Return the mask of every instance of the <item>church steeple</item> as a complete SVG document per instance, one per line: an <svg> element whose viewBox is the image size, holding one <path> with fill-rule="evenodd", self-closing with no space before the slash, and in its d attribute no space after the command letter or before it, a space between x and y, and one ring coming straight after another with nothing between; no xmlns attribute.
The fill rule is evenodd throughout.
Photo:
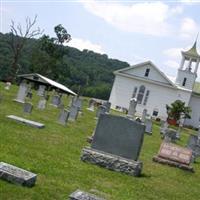
<svg viewBox="0 0 200 200"><path fill-rule="evenodd" d="M179 68L176 80L176 84L182 87L192 90L196 79L197 77L197 73L200 61L200 56L197 51L197 44L198 34L197 37L193 45L189 50L185 51L181 51L182 57L181 63Z"/></svg>

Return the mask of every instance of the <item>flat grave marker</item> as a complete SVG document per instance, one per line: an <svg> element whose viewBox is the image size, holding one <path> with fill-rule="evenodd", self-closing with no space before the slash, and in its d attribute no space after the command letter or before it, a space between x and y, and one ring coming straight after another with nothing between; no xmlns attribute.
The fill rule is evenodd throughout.
<svg viewBox="0 0 200 200"><path fill-rule="evenodd" d="M80 190L76 190L76 191L71 194L70 193L69 199L72 200L105 200L105 199L97 197L98 196L85 192Z"/></svg>

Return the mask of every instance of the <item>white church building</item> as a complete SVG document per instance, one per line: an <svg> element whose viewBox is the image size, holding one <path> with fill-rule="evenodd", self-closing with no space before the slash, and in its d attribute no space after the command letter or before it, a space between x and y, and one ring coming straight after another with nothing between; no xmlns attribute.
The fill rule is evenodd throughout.
<svg viewBox="0 0 200 200"><path fill-rule="evenodd" d="M167 119L166 104L170 105L172 103L176 100L184 101L186 106L188 106L192 109L191 118L184 121L184 125L190 125L197 128L200 123L200 93L198 93L193 90L195 82L197 75L198 68L200 61L200 56L197 51L196 46L197 42L195 42L192 48L187 51L181 51L182 57L180 66L177 75L175 83L174 83L150 61L140 63L130 67L121 69L114 72L115 78L109 100L113 109L128 109L130 100L132 98L137 98L138 103L136 109L136 115L141 116L144 109L147 109L149 115L156 118Z"/></svg>

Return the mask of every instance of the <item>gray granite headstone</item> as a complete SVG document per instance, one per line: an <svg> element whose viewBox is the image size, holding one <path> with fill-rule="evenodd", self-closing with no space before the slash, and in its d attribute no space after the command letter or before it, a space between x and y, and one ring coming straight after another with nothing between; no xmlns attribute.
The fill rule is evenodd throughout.
<svg viewBox="0 0 200 200"><path fill-rule="evenodd" d="M30 120L25 119L14 115L8 115L7 118L8 118L21 123L34 127L39 128L43 128L46 126L44 124Z"/></svg>
<svg viewBox="0 0 200 200"><path fill-rule="evenodd" d="M169 125L167 121L161 121L160 134L165 135L165 134L167 130Z"/></svg>
<svg viewBox="0 0 200 200"><path fill-rule="evenodd" d="M89 101L89 105L87 109L88 110L94 112L95 103L93 99L90 99Z"/></svg>
<svg viewBox="0 0 200 200"><path fill-rule="evenodd" d="M82 111L82 100L78 97L77 96L73 98L73 102L72 102L74 106L78 107L80 111L81 109Z"/></svg>
<svg viewBox="0 0 200 200"><path fill-rule="evenodd" d="M22 82L19 87L18 93L16 99L13 100L19 102L21 103L24 103L26 95L27 95L28 89L27 83L23 82Z"/></svg>
<svg viewBox="0 0 200 200"><path fill-rule="evenodd" d="M61 101L61 96L57 95L54 95L52 98L52 103L51 101L52 105L53 105L57 107L60 105Z"/></svg>
<svg viewBox="0 0 200 200"><path fill-rule="evenodd" d="M59 115L58 122L63 125L66 125L67 121L69 117L69 111L65 109L61 110L61 111Z"/></svg>
<svg viewBox="0 0 200 200"><path fill-rule="evenodd" d="M196 135L190 135L187 145L188 148L192 150L192 156L194 162L196 158L199 157L200 157L200 138Z"/></svg>
<svg viewBox="0 0 200 200"><path fill-rule="evenodd" d="M141 120L144 124L145 122L147 113L147 109L144 109L142 113L142 117Z"/></svg>
<svg viewBox="0 0 200 200"><path fill-rule="evenodd" d="M153 124L151 119L147 119L145 120L145 124L146 128L145 126L145 132L150 135L152 134L152 128Z"/></svg>
<svg viewBox="0 0 200 200"><path fill-rule="evenodd" d="M16 183L14 184L19 184L25 186L31 187L35 184L37 176L37 175L33 173L17 167L3 162L0 162L0 178L9 182Z"/></svg>
<svg viewBox="0 0 200 200"><path fill-rule="evenodd" d="M136 108L137 104L137 99L136 98L132 98L130 101L128 112L127 118L128 117L129 117L134 119L135 117Z"/></svg>
<svg viewBox="0 0 200 200"><path fill-rule="evenodd" d="M76 106L72 104L71 108L70 106L69 120L71 121L75 121L77 119L79 111L79 107Z"/></svg>
<svg viewBox="0 0 200 200"><path fill-rule="evenodd" d="M105 199L97 197L98 196L85 192L80 190L76 190L76 191L71 194L70 193L69 199L72 200L105 200Z"/></svg>
<svg viewBox="0 0 200 200"><path fill-rule="evenodd" d="M46 107L46 102L47 102L45 98L43 99L41 99L39 100L37 108L41 110L44 110Z"/></svg>
<svg viewBox="0 0 200 200"><path fill-rule="evenodd" d="M44 85L39 85L39 87L37 93L38 96L44 96L45 94L46 86Z"/></svg>
<svg viewBox="0 0 200 200"><path fill-rule="evenodd" d="M139 155L143 141L145 126L141 124L130 119L119 116L106 115L102 114L99 118L97 125L92 143L92 148L112 154L123 157L129 159L136 160L134 161L138 160Z"/></svg>
<svg viewBox="0 0 200 200"><path fill-rule="evenodd" d="M177 131L174 129L169 128L167 129L166 130L164 136L164 141L167 142L176 142L177 138L178 140L177 135Z"/></svg>
<svg viewBox="0 0 200 200"><path fill-rule="evenodd" d="M96 118L100 118L98 117L102 114L105 114L107 110L107 108L105 106L101 105L100 105L97 110L96 114Z"/></svg>
<svg viewBox="0 0 200 200"><path fill-rule="evenodd" d="M106 108L106 112L109 113L110 111L111 103L109 101L105 101L104 103L103 101L103 106L107 107Z"/></svg>
<svg viewBox="0 0 200 200"><path fill-rule="evenodd" d="M29 115L32 111L33 107L32 103L30 103L26 102L25 104L24 102L23 109L24 114L25 113L29 113Z"/></svg>

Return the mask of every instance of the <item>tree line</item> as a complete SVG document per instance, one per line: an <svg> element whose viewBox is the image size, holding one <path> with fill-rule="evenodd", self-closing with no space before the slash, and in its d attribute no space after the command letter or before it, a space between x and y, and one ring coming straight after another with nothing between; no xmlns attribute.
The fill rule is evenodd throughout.
<svg viewBox="0 0 200 200"><path fill-rule="evenodd" d="M0 80L5 81L14 81L17 74L32 73L38 73L65 85L76 92L80 91L80 94L86 96L104 99L108 99L110 94L114 78L113 71L125 67L129 67L128 63L120 61L116 59L111 59L105 54L101 54L88 50L81 51L75 48L67 46L63 46L63 42L71 40L71 37L60 24L54 28L57 38L53 38L47 35L41 35L37 40L32 37L27 37L23 34L16 34L12 31L9 33L4 34L0 33ZM42 33L41 29L37 29L38 35ZM15 29L20 33L20 26ZM19 48L21 48L17 55L17 60L16 58L16 54ZM23 42L23 48L20 47L21 42ZM31 25L31 21L27 22ZM34 34L31 31L30 34ZM12 47L13 43L15 46Z"/></svg>

